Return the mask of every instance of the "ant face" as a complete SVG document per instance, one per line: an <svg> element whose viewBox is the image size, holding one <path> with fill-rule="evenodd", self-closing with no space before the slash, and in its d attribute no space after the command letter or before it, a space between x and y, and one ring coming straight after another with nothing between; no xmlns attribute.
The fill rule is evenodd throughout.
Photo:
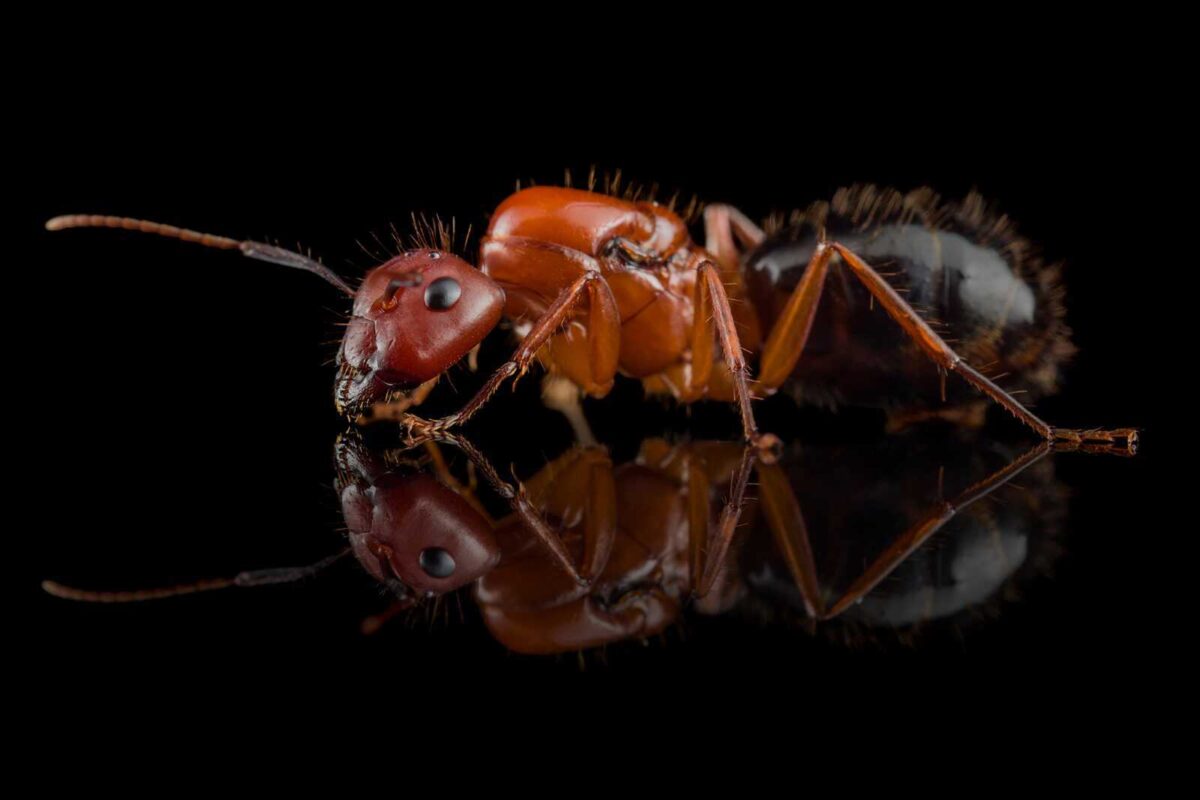
<svg viewBox="0 0 1200 800"><path fill-rule="evenodd" d="M347 415L358 412L394 388L412 388L441 374L479 343L498 324L504 305L504 292L492 280L456 256L441 251L425 249L405 252L368 273L356 295L351 319L338 354L339 373L335 397L340 412Z"/></svg>
<svg viewBox="0 0 1200 800"><path fill-rule="evenodd" d="M347 485L342 492L342 506L355 555L369 573L382 583L395 580L420 593L442 594L471 583L491 570L499 560L499 549L490 524L460 496L430 476L389 474L381 477L375 485L365 488L353 483Z"/></svg>

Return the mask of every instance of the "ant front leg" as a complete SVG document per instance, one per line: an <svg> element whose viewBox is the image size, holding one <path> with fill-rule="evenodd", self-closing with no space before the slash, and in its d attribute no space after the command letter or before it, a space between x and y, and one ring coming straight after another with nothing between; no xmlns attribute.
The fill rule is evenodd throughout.
<svg viewBox="0 0 1200 800"><path fill-rule="evenodd" d="M1137 434L1135 429L1095 430L1080 431L1054 428L1034 414L1009 394L965 362L877 272L857 255L839 243L822 241L818 244L801 280L794 291L764 347L758 385L769 390L777 389L790 375L800 358L812 327L832 257L837 255L908 336L943 370L956 373L986 396L1013 414L1017 419L1047 440L1061 439L1071 442L1124 442L1130 447L1135 446Z"/></svg>
<svg viewBox="0 0 1200 800"><path fill-rule="evenodd" d="M411 393L381 402L377 402L354 419L354 424L363 426L385 421L403 421L408 415L409 409L419 405L426 400L439 381L440 376L431 379L420 385Z"/></svg>
<svg viewBox="0 0 1200 800"><path fill-rule="evenodd" d="M498 369L477 393L459 412L440 419L429 420L409 415L402 421L414 437L435 436L453 427L463 424L482 408L507 379L523 375L528 369L538 352L571 317L584 300L588 301L591 313L589 321L589 335L592 339L592 360L601 370L615 373L617 352L619 348L619 326L603 326L605 320L615 319L616 307L611 291L598 270L584 270L558 297L538 320L521 342L512 358Z"/></svg>

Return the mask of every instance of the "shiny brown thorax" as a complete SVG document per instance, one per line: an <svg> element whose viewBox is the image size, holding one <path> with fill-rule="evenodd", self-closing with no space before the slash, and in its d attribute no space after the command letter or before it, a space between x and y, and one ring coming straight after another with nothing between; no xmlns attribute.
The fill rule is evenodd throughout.
<svg viewBox="0 0 1200 800"><path fill-rule="evenodd" d="M590 394L601 397L612 387L611 377L597 374L582 327L599 324L618 333L619 351L608 354L622 373L635 378L648 378L676 366L686 358L696 280L696 264L709 256L690 239L684 220L666 207L650 202L633 202L594 192L562 188L535 187L512 194L494 213L481 247L481 270L499 283L506 295L505 312L520 335L584 270L599 270L605 281L599 309L590 309L590 320L577 319L540 354L548 369L566 376Z"/></svg>
<svg viewBox="0 0 1200 800"><path fill-rule="evenodd" d="M723 277L735 309L743 346L753 355L762 347L756 331L770 331L799 281L822 234L859 250L972 363L988 365L990 373L1006 375L1006 383L1035 397L1055 391L1060 364L1073 353L1065 323L1057 269L1042 262L1034 247L1014 231L1005 218L990 214L976 194L959 203L944 203L925 189L907 194L863 185L839 191L830 203L817 203L770 235ZM520 336L583 270L598 269L606 280L601 308L581 313L539 355L544 365L596 397L607 393L613 382L598 375L589 346L590 327L617 329L616 367L622 374L643 380L648 390L691 400L686 390L698 263L714 257L690 239L684 219L662 205L572 189L536 187L513 194L496 210L481 248L481 269L505 289L505 313ZM836 261L803 356L783 390L804 402L915 408L942 404L941 375L929 359L871 300L870 293ZM702 393L711 399L730 400L729 373L719 361ZM949 386L949 404L979 400L977 392L962 383Z"/></svg>

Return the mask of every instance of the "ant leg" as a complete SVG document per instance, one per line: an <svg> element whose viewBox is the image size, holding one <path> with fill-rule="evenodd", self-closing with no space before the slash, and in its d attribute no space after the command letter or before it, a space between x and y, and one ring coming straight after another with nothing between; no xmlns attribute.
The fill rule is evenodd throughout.
<svg viewBox="0 0 1200 800"><path fill-rule="evenodd" d="M482 408L506 380L513 377L519 379L529 368L538 352L563 325L569 321L579 305L586 300L589 306L588 334L591 339L591 359L594 373L615 374L617 353L620 345L615 299L599 271L583 272L561 293L522 340L512 358L498 369L470 401L458 412L437 420L428 420L409 415L403 422L414 436L431 436L464 423Z"/></svg>
<svg viewBox="0 0 1200 800"><path fill-rule="evenodd" d="M952 501L943 501L936 506L922 519L898 536L863 572L821 618L828 619L836 617L865 596L958 513L976 501L988 495L1043 458L1055 449L1055 445L1048 440L1036 445L1017 458L961 492Z"/></svg>
<svg viewBox="0 0 1200 800"><path fill-rule="evenodd" d="M818 244L798 284L788 299L780 317L770 332L763 348L756 387L771 391L775 390L787 380L801 356L811 330L828 272L829 264L833 251L822 242Z"/></svg>
<svg viewBox="0 0 1200 800"><path fill-rule="evenodd" d="M893 433L904 430L911 426L934 420L942 420L950 423L961 429L978 429L983 427L986 421L988 401L982 398L967 404L934 409L889 409L887 413L886 432Z"/></svg>
<svg viewBox="0 0 1200 800"><path fill-rule="evenodd" d="M375 403L354 420L354 425L363 426L385 421L397 421L402 420L410 409L423 403L438 383L440 375L423 383L409 393L395 399Z"/></svg>
<svg viewBox="0 0 1200 800"><path fill-rule="evenodd" d="M577 444L587 446L597 446L597 442L584 413L581 401L582 390L568 378L559 375L549 374L542 381L542 398L545 406L562 414L571 426Z"/></svg>
<svg viewBox="0 0 1200 800"><path fill-rule="evenodd" d="M468 473L468 481L465 485L453 475L436 441L430 439L423 442L423 447L429 459L429 465L439 481L453 491L468 503L491 524L495 524L493 519L476 494L477 482L475 472L475 463L472 459L467 461Z"/></svg>
<svg viewBox="0 0 1200 800"><path fill-rule="evenodd" d="M363 619L360 625L360 630L363 635L368 636L376 634L389 622L404 612L416 606L416 598L408 598L394 601L388 608L383 611Z"/></svg>
<svg viewBox="0 0 1200 800"><path fill-rule="evenodd" d="M1094 442L1111 443L1125 442L1129 448L1136 447L1137 433L1136 429L1092 430L1056 429L1037 417L1001 388L963 361L899 294L870 266L850 250L837 242L827 245L840 256L875 298L901 327L942 369L960 374L966 381L1007 410L1029 427L1048 440L1060 439L1076 443Z"/></svg>
<svg viewBox="0 0 1200 800"><path fill-rule="evenodd" d="M900 326L942 369L955 372L1044 438L1078 442L1126 442L1130 448L1136 444L1137 432L1132 429L1078 431L1053 428L1024 407L1014 398L962 360L879 274L850 250L837 243L819 242L806 270L764 346L757 387L770 391L779 387L790 376L801 356L812 326L828 273L829 262L834 254L840 256L859 280Z"/></svg>
<svg viewBox="0 0 1200 800"><path fill-rule="evenodd" d="M689 481L689 527L694 547L699 531L708 531L703 568L695 592L697 597L705 597L714 586L726 559L743 510L747 485L757 457L757 450L753 447L744 447L740 465L732 481L730 492L715 527L710 528L708 520L708 481L704 480L701 486L698 481Z"/></svg>
<svg viewBox="0 0 1200 800"><path fill-rule="evenodd" d="M713 364L712 341L714 328L721 343L725 363L731 375L735 397L740 411L746 440L760 449L770 449L777 445L778 439L772 435L759 435L752 409L747 364L729 302L718 269L711 260L706 258L697 265L697 281L693 320L690 373L688 389L689 395L694 395L707 385Z"/></svg>
<svg viewBox="0 0 1200 800"><path fill-rule="evenodd" d="M752 249L763 241L765 234L752 220L732 205L714 204L704 209L705 250L713 256L720 268L723 280L729 288L734 301L733 312L744 346L753 351L758 350L762 340L761 324L752 305L744 300L746 295L741 268L742 251Z"/></svg>
<svg viewBox="0 0 1200 800"><path fill-rule="evenodd" d="M596 446L576 446L540 470L526 484L528 494L542 515L549 513L561 519L582 519L584 528L581 572L587 581L595 581L607 565L615 543L617 527L616 510L616 491L611 460L604 448Z"/></svg>
<svg viewBox="0 0 1200 800"><path fill-rule="evenodd" d="M551 529L529 498L526 487L518 480L515 487L501 478L487 458L463 437L439 429L428 434L429 438L450 443L466 454L482 473L495 492L507 501L515 514L519 516L527 528L548 548L555 559L571 577L581 585L585 585L589 582L575 565L560 536Z"/></svg>
<svg viewBox="0 0 1200 800"><path fill-rule="evenodd" d="M518 325L527 338L542 318L551 313L552 302L579 277L590 272L605 275L605 266L590 254L550 242L520 237L486 238L481 243L480 258L488 273L512 298L523 297L526 302L518 302L516 311L523 317ZM598 282L589 287L586 313L578 312L570 316L562 330L554 330L536 355L552 370L568 378L590 396L601 397L610 391L615 381L622 337L622 321L614 294L605 281L603 286Z"/></svg>
<svg viewBox="0 0 1200 800"><path fill-rule="evenodd" d="M813 620L824 618L825 610L813 554L802 510L786 476L778 464L761 464L758 469L758 501L763 510L766 522L801 594L807 612Z"/></svg>
<svg viewBox="0 0 1200 800"><path fill-rule="evenodd" d="M704 211L704 222L706 237L705 249L719 259L724 267L736 268L740 259L734 239L746 249L752 249L762 242L765 237L764 231L748 217L733 206L722 204L707 205Z"/></svg>
<svg viewBox="0 0 1200 800"><path fill-rule="evenodd" d="M312 577L338 561L352 551L349 547L306 567L274 568L242 572L232 578L200 580L192 583L154 589L125 591L100 591L84 590L47 580L42 583L43 590L52 595L64 599L95 603L123 603L144 601L233 587L245 588L294 582Z"/></svg>

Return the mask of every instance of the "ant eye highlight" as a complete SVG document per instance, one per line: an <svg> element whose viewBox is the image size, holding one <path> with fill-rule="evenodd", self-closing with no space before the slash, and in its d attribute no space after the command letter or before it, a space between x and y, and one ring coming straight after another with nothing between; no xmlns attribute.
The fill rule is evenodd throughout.
<svg viewBox="0 0 1200 800"><path fill-rule="evenodd" d="M418 563L422 570L431 577L438 578L449 577L454 571L456 567L455 561L449 552L444 549L436 547L431 547L422 550L419 555Z"/></svg>
<svg viewBox="0 0 1200 800"><path fill-rule="evenodd" d="M434 311L446 310L454 306L461 296L461 287L455 279L448 277L441 277L429 284L424 293L424 301L427 308Z"/></svg>

